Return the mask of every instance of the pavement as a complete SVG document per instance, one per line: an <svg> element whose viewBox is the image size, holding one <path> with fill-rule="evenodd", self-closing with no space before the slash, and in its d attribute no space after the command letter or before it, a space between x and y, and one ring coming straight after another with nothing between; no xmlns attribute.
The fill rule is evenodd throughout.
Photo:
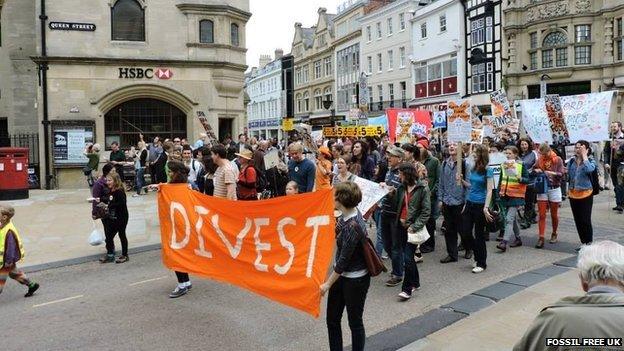
<svg viewBox="0 0 624 351"><path fill-rule="evenodd" d="M228 350L327 350L327 334L323 314L317 319L230 285L192 276L193 289L188 295L176 300L166 297L175 284L175 275L163 267L156 244L160 241L154 194L129 199L131 222L128 233L131 248L148 248L145 252L132 254L129 263L101 265L87 255L100 254L105 248L89 246L86 241L92 225L87 190L71 191L33 192L31 199L11 202L17 208L16 223L26 241L27 259L22 266L42 287L34 297L25 300L23 287L10 280L0 296L0 317L10 328L0 328L3 350L131 350L211 349ZM535 226L523 232L524 246L510 249L504 254L496 253L494 240L488 243L488 269L478 276L470 273L473 261L462 259L457 263L442 265L438 261L445 256L444 239L438 235L436 251L425 255L425 262L419 265L422 287L410 301L400 303L397 298L399 288L384 287L385 275L373 278L367 299L364 317L367 335L367 350L444 350L448 349L477 350L497 350L510 349L542 307L566 295L581 294L578 279L572 269L578 240L568 206L565 202L561 211L560 243L537 250L532 247L535 242ZM612 192L601 194L596 200L593 216L596 238L624 242L624 216L612 213L613 201ZM345 345L351 343L345 316L343 323Z"/></svg>

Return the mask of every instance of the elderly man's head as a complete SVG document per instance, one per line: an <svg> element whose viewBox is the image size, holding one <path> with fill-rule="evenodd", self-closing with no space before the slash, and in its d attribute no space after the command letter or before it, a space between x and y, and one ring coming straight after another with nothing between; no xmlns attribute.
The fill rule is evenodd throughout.
<svg viewBox="0 0 624 351"><path fill-rule="evenodd" d="M579 269L583 290L586 291L595 286L606 285L618 288L624 292L624 246L612 241L602 241L585 246L580 250L577 265Z"/></svg>

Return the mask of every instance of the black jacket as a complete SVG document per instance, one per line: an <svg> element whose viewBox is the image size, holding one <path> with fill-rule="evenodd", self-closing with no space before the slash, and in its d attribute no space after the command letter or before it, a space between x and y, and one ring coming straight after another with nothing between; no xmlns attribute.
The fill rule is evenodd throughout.
<svg viewBox="0 0 624 351"><path fill-rule="evenodd" d="M336 223L336 235L337 247L335 261L334 271L339 274L346 272L352 272L368 268L364 256L363 247L366 230L366 225L362 216L359 210L357 215L345 221L340 217ZM361 230L356 230L354 226L359 226Z"/></svg>

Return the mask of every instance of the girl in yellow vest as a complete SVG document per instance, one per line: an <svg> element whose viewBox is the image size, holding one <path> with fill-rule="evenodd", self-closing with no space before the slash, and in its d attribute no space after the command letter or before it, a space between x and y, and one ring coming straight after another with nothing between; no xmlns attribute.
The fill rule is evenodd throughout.
<svg viewBox="0 0 624 351"><path fill-rule="evenodd" d="M17 230L11 220L15 213L14 208L8 205L2 205L0 208L0 293L1 293L8 277L13 279L24 285L28 286L28 291L24 297L31 297L39 287L39 284L29 281L21 271L17 270L16 265L25 255L24 249Z"/></svg>
<svg viewBox="0 0 624 351"><path fill-rule="evenodd" d="M496 247L502 252L506 252L508 243L510 247L521 246L520 231L518 216L519 207L524 206L525 200L526 187L529 182L529 174L527 169L523 165L522 161L518 159L518 149L514 146L507 146L504 150L507 160L501 166L499 193L502 205L505 209L506 216L505 233L503 239ZM512 232L515 240L511 241Z"/></svg>

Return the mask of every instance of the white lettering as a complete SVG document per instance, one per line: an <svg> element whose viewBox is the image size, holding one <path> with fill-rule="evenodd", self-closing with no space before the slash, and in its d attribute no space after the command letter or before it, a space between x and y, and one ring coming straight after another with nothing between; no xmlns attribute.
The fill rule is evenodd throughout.
<svg viewBox="0 0 624 351"><path fill-rule="evenodd" d="M170 209L170 217L172 225L172 231L170 247L173 249L181 249L185 247L188 243L190 239L190 235L191 231L189 218L183 205L177 202L171 202ZM177 242L176 228L174 216L176 210L179 211L183 218L185 223L185 237L181 242Z"/></svg>
<svg viewBox="0 0 624 351"><path fill-rule="evenodd" d="M195 228L198 236L199 248L194 250L196 255L208 258L212 258L212 253L205 250L204 240L201 234L201 230L203 226L203 220L202 216L206 215L210 212L207 209L201 206L195 206L195 212L199 215L197 223Z"/></svg>
<svg viewBox="0 0 624 351"><path fill-rule="evenodd" d="M261 263L262 255L261 251L267 251L271 250L271 246L269 243L265 243L261 242L259 236L262 226L265 226L269 224L269 218L254 218L255 228L254 239L256 250L257 256L254 265L257 270L260 271L268 272L268 265Z"/></svg>
<svg viewBox="0 0 624 351"><path fill-rule="evenodd" d="M330 221L330 217L326 215L322 216L312 217L308 218L306 222L306 227L314 227L310 246L310 250L307 264L306 275L309 279L311 277L312 273L313 266L316 248L317 236L318 236L319 226L329 225Z"/></svg>
<svg viewBox="0 0 624 351"><path fill-rule="evenodd" d="M215 230L219 236L226 246L232 258L236 259L240 253L242 248L242 242L244 238L250 230L252 225L252 221L248 218L245 219L245 226L237 236L236 241L236 245L232 246L219 226L219 214L212 215L212 225Z"/></svg>
<svg viewBox="0 0 624 351"><path fill-rule="evenodd" d="M284 275L288 272L292 265L294 259L295 251L294 246L291 242L286 239L284 231L284 227L287 225L296 225L296 221L289 217L287 217L280 220L278 224L277 229L281 245L288 250L289 254L289 258L286 264L282 265L274 264L274 270L279 274Z"/></svg>

